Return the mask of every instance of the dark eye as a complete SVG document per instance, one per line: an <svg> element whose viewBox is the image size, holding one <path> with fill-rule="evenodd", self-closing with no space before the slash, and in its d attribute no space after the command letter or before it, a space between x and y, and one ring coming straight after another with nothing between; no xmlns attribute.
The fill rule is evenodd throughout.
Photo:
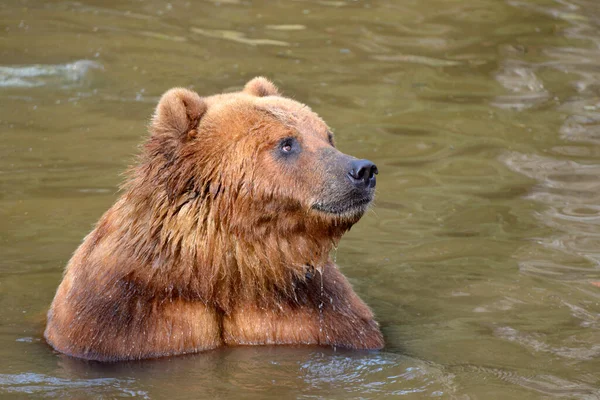
<svg viewBox="0 0 600 400"><path fill-rule="evenodd" d="M333 137L333 133L330 131L327 132L328 136L328 139L329 143L333 146L335 146Z"/></svg>
<svg viewBox="0 0 600 400"><path fill-rule="evenodd" d="M292 137L288 137L281 140L278 145L279 153L283 156L290 156L296 154L300 151L300 146L296 138Z"/></svg>

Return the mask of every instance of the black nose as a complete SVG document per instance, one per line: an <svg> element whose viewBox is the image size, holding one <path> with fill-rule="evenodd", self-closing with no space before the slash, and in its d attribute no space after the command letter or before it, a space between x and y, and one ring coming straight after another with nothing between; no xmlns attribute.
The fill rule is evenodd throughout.
<svg viewBox="0 0 600 400"><path fill-rule="evenodd" d="M371 188L375 187L376 183L376 179L375 175L378 174L378 170L375 164L368 160L354 160L351 162L350 169L348 175L353 183L358 187L365 188Z"/></svg>

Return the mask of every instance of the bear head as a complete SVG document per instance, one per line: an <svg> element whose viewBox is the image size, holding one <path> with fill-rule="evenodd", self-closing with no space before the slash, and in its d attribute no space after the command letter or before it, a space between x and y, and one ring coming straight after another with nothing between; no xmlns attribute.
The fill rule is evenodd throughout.
<svg viewBox="0 0 600 400"><path fill-rule="evenodd" d="M210 288L214 288L217 282L234 279L255 281L259 288L274 282L285 287L286 271L303 277L305 265L325 265L330 251L344 234L364 213L374 197L377 167L368 160L360 160L336 150L331 131L323 120L306 105L281 96L274 84L261 76L248 82L242 91L203 97L187 89L178 88L169 90L160 99L150 126L150 136L143 148L140 160L126 186L126 204L134 220L149 219L133 231L141 245L138 254L149 255L148 246L158 249L152 261L180 259L182 263L194 260L190 268L198 263L212 267ZM148 234L140 232L149 228Z"/></svg>
<svg viewBox="0 0 600 400"><path fill-rule="evenodd" d="M373 199L378 168L367 160L359 160L336 150L331 131L323 120L306 105L281 96L274 84L261 76L248 82L241 92L221 94L203 98L190 90L178 88L170 90L162 96L151 123L151 137L145 149L151 159L159 158L176 168L164 169L170 174L154 182L164 184L169 201L179 202L194 193L219 206L220 222L241 233L260 232L260 228L289 230L311 218L317 223L348 228L361 217ZM161 164L152 162L155 167Z"/></svg>

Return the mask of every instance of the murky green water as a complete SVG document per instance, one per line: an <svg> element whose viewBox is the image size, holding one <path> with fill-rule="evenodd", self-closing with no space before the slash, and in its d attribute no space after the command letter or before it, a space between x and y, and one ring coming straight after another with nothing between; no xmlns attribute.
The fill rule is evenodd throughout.
<svg viewBox="0 0 600 400"><path fill-rule="evenodd" d="M433 397L460 399L600 399L600 211L600 2L593 0L219 1L85 1L79 2L8 1L0 4L0 371L0 394L18 397L263 398L376 398L393 395L410 399ZM204 95L239 87L260 73L272 77L285 93L312 106L334 129L341 150L376 162L379 167L377 206L345 237L335 257L363 299L372 306L383 328L388 347L376 353L330 351L318 348L232 348L187 357L114 365L85 363L55 354L42 340L43 316L59 283L64 265L90 227L115 200L121 173L132 160L158 96L172 86L191 86Z"/></svg>

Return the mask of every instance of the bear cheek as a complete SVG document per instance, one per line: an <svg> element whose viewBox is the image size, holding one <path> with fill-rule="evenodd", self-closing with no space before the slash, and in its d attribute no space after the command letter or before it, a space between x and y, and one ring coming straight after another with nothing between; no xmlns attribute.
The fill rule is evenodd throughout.
<svg viewBox="0 0 600 400"><path fill-rule="evenodd" d="M323 173L315 165L315 160L302 153L292 159L286 159L275 154L269 154L260 158L257 164L252 185L255 195L253 201L263 204L270 202L280 203L282 198L288 200L283 208L291 211L300 208L309 208L313 198L317 196L323 183Z"/></svg>
<svg viewBox="0 0 600 400"><path fill-rule="evenodd" d="M299 155L298 159L286 165L286 175L290 177L288 185L294 191L291 193L292 197L297 198L304 205L310 208L310 206L331 183L329 176L327 163L321 156L319 151L313 151L305 150Z"/></svg>

